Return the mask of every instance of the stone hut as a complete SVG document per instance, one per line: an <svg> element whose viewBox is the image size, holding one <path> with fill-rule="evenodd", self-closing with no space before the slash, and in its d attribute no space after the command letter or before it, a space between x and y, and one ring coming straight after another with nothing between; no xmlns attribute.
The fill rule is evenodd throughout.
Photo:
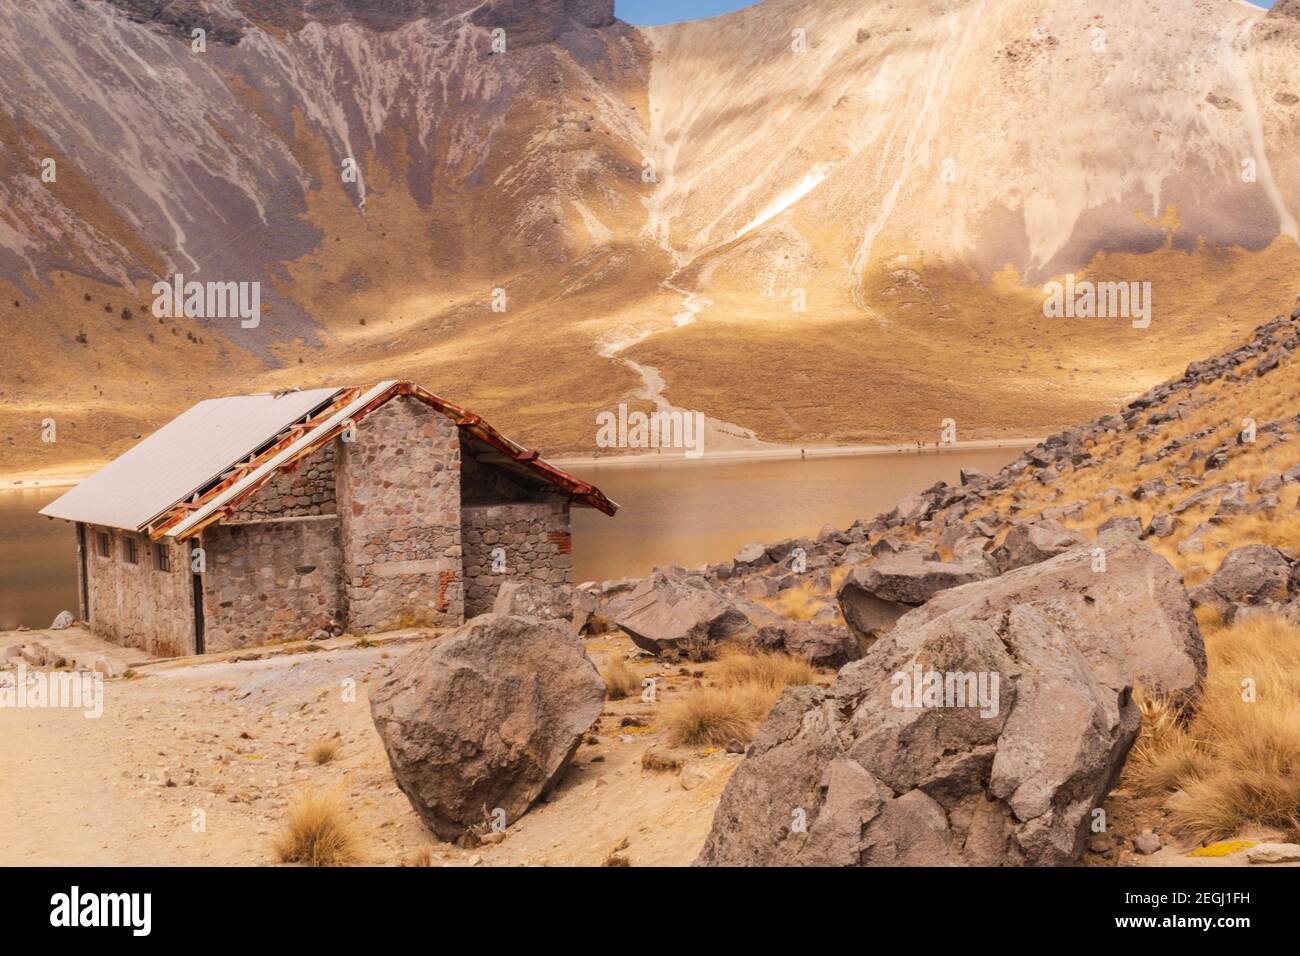
<svg viewBox="0 0 1300 956"><path fill-rule="evenodd" d="M414 627L454 626L491 608L499 584L515 575L559 584L571 580L570 507L592 507L612 516L618 507L594 487L551 466L477 417L410 382L388 381L369 387L330 388L221 398L199 403L43 509L41 514L77 523L81 619L99 636L161 656L179 656L312 636L323 629L360 634Z"/></svg>

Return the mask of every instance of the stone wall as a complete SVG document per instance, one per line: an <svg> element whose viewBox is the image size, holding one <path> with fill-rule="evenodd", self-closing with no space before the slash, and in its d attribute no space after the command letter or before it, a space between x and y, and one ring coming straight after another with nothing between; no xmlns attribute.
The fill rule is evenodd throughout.
<svg viewBox="0 0 1300 956"><path fill-rule="evenodd" d="M170 571L158 570L152 542L145 535L86 524L86 546L85 569L88 601L87 622L93 632L121 645L141 648L157 657L183 656L194 652L194 618L187 546L168 541L162 543L170 560ZM130 539L136 542L137 564L127 562L125 541ZM109 535L109 556L101 558L99 548L99 534Z"/></svg>
<svg viewBox="0 0 1300 956"><path fill-rule="evenodd" d="M238 524L218 524L202 532L207 567L202 575L206 651L218 651L269 642L309 638L344 609L339 518L333 515Z"/></svg>
<svg viewBox="0 0 1300 956"><path fill-rule="evenodd" d="M421 626L455 626L463 620L462 562L460 516L460 455L459 428L445 416L414 398L396 397L358 423L354 441L339 443L336 467L336 495L341 525L344 584L350 631L361 633Z"/></svg>
<svg viewBox="0 0 1300 956"><path fill-rule="evenodd" d="M334 478L337 442L331 442L298 463L294 471L279 471L227 520L234 522L314 515L336 514Z"/></svg>
<svg viewBox="0 0 1300 956"><path fill-rule="evenodd" d="M462 537L465 556L465 615L472 617L490 610L501 583L512 577L529 577L549 583L571 583L572 563L570 536L570 503L568 499L552 497L542 501L470 506L462 511ZM501 548L505 566L504 572L494 572L492 551Z"/></svg>

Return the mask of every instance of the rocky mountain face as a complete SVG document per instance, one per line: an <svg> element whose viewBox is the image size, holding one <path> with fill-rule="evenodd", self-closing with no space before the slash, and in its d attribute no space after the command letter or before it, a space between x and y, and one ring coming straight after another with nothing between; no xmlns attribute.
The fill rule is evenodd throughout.
<svg viewBox="0 0 1300 956"><path fill-rule="evenodd" d="M0 326L14 346L5 357L0 424L17 468L99 456L202 394L397 375L428 380L552 448L591 449L590 413L619 404L699 409L746 441L856 441L921 437L961 409L965 436L1026 434L1128 398L1190 358L1220 348L1283 291L1280 277L1300 264L1295 211L1300 205L1300 23L1290 2L1266 14L1230 0L1157 0L1143 5L948 0L916 5L770 0L717 19L642 31L616 20L610 0L35 0L0 0ZM151 312L153 282L179 274L203 281L262 282L263 322L246 329L206 316L153 327L126 319ZM1070 323L1044 317L1042 283L1069 272L1098 281L1150 283L1151 325L1134 329L1127 315ZM34 446L23 424L47 404L57 382L83 436L94 425L100 441ZM137 404L146 381L154 402Z"/></svg>

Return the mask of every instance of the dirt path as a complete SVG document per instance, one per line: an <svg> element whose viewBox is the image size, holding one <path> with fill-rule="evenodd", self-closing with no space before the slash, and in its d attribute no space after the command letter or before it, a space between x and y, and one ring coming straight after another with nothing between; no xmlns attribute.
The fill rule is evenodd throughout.
<svg viewBox="0 0 1300 956"><path fill-rule="evenodd" d="M93 720L72 709L0 709L0 865L274 865L273 841L294 793L338 788L359 833L366 863L398 864L427 847L434 865L597 865L626 840L622 854L638 865L689 865L707 833L721 788L740 757L716 753L682 754L693 765L688 791L677 774L642 772L640 756L662 736L653 725L653 706L634 701L611 703L597 728L596 745L584 744L557 792L509 829L503 843L467 850L433 842L396 786L369 714L366 689L415 644L282 655L254 661L173 664L143 669L137 678L107 681L103 716ZM312 742L337 735L342 743L335 762L318 767L305 756ZM630 650L626 639L588 641L594 659ZM690 677L663 673L663 703L682 692ZM621 728L621 717L635 712L649 727ZM646 664L647 676L661 669Z"/></svg>

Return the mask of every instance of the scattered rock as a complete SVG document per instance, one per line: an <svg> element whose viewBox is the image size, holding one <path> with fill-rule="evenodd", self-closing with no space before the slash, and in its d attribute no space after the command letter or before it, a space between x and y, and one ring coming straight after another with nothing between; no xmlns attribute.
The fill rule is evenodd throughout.
<svg viewBox="0 0 1300 956"><path fill-rule="evenodd" d="M557 620L572 621L574 609L575 591L570 585L551 585L529 578L511 578L500 584L493 606L493 613L498 615L525 617L541 620Z"/></svg>
<svg viewBox="0 0 1300 956"><path fill-rule="evenodd" d="M51 630L62 630L71 627L76 620L70 611L64 610L57 615L50 626Z"/></svg>
<svg viewBox="0 0 1300 956"><path fill-rule="evenodd" d="M727 785L696 865L731 866L798 865L1068 865L1082 853L1092 815L1117 777L1141 724L1129 685L1113 686L1098 677L1075 647L1087 626L1064 606L1050 601L1021 604L980 600L994 580L943 593L956 606L943 615L926 615L929 606L906 616L860 660L845 667L829 690L806 686L786 689ZM913 706L898 694L917 671L985 675L986 692L999 676L997 701L988 706Z"/></svg>
<svg viewBox="0 0 1300 956"><path fill-rule="evenodd" d="M1114 530L1135 537L1141 537L1144 529L1140 518L1130 516L1111 518L1098 527L1099 534Z"/></svg>
<svg viewBox="0 0 1300 956"><path fill-rule="evenodd" d="M627 633L637 646L652 653L674 655L689 654L693 646L705 645L736 633L750 623L748 617L701 579L698 584L672 578L657 570L639 586L626 601L621 612L615 619L615 625Z"/></svg>
<svg viewBox="0 0 1300 956"><path fill-rule="evenodd" d="M1016 525L1009 531L1003 543L992 552L992 557L1001 573L1041 562L1064 552L1080 544L1083 540L1078 534L1053 521L1045 520L1037 522Z"/></svg>
<svg viewBox="0 0 1300 956"><path fill-rule="evenodd" d="M685 764L680 770L678 779L681 786L684 790L693 790L709 780L712 775L699 761L692 761Z"/></svg>
<svg viewBox="0 0 1300 956"><path fill-rule="evenodd" d="M1054 558L962 589L942 593L904 620L923 620L946 614L970 601L986 609L1047 600L1067 608L1084 626L1075 639L1076 647L1110 686L1119 687L1136 680L1149 690L1180 702L1194 697L1207 670L1204 642L1180 575L1169 563L1144 544L1123 533L1110 532Z"/></svg>
<svg viewBox="0 0 1300 956"><path fill-rule="evenodd" d="M943 590L991 577L994 571L986 562L957 563L925 560L911 553L880 558L871 564L854 569L841 587L840 594L847 588L855 588L883 601L914 606L921 605Z"/></svg>
<svg viewBox="0 0 1300 956"><path fill-rule="evenodd" d="M1246 856L1249 862L1253 864L1264 864L1300 862L1300 845L1292 843L1262 843L1247 849Z"/></svg>
<svg viewBox="0 0 1300 956"><path fill-rule="evenodd" d="M1152 537L1163 538L1171 536L1177 529L1178 521L1174 516L1167 513L1160 513L1153 516L1150 522L1144 531L1144 537Z"/></svg>
<svg viewBox="0 0 1300 956"><path fill-rule="evenodd" d="M1190 593L1196 606L1209 605L1224 612L1233 604L1250 606L1273 602L1284 602L1287 598L1290 576L1292 572L1291 563L1279 549L1265 545L1252 545L1230 551L1214 574Z"/></svg>
<svg viewBox="0 0 1300 956"><path fill-rule="evenodd" d="M807 621L783 621L760 627L753 638L755 646L765 651L779 651L804 660L817 667L838 668L861 656L860 643L847 628Z"/></svg>
<svg viewBox="0 0 1300 956"><path fill-rule="evenodd" d="M1158 851L1161 847L1161 839L1157 834L1149 830L1140 834L1134 841L1134 846L1137 852L1143 855L1149 855Z"/></svg>
<svg viewBox="0 0 1300 956"><path fill-rule="evenodd" d="M738 551L733 560L734 564L739 568L751 569L765 566L771 563L766 545L756 542L745 546Z"/></svg>

